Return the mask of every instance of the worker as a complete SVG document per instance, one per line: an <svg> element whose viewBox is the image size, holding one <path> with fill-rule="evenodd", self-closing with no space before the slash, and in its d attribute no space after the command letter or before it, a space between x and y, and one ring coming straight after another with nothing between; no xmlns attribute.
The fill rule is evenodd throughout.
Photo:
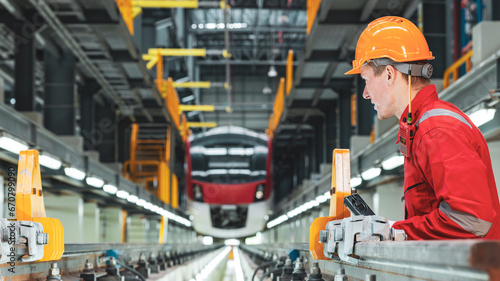
<svg viewBox="0 0 500 281"><path fill-rule="evenodd" d="M404 230L410 240L434 239L473 238L500 239L500 205L487 144L481 132L465 114L452 104L439 99L435 85L430 83L432 68L428 61L434 58L421 31L408 19L391 16L379 18L370 23L362 33L357 43L353 68L345 74L360 74L365 83L363 98L371 100L378 117L382 120L396 116L399 120L398 142L401 152L405 155L404 182L405 220L395 222L391 227Z"/></svg>

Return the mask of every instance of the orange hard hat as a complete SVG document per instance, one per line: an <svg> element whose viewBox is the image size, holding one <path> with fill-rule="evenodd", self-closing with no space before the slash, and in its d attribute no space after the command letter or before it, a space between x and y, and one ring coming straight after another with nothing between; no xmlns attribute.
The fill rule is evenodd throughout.
<svg viewBox="0 0 500 281"><path fill-rule="evenodd" d="M379 18L371 22L360 35L356 46L355 59L352 63L353 68L344 74L359 74L362 65L372 59L384 58L388 58L396 62L410 62L424 60L430 60L435 59L430 51L425 38L419 28L410 21L404 18L392 16L388 16Z"/></svg>

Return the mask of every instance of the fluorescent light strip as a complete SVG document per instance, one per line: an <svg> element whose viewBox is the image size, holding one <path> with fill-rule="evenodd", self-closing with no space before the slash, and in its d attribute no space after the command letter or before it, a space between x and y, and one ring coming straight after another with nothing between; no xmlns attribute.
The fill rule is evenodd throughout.
<svg viewBox="0 0 500 281"><path fill-rule="evenodd" d="M116 186L109 184L107 184L103 186L103 191L104 191L110 194L116 194L116 193L118 189Z"/></svg>
<svg viewBox="0 0 500 281"><path fill-rule="evenodd" d="M136 203L136 205L141 206L141 207L145 205L146 203L147 202L143 199L138 199Z"/></svg>
<svg viewBox="0 0 500 281"><path fill-rule="evenodd" d="M123 199L127 199L129 195L130 194L126 191L122 190L118 190L116 193L116 196L119 198Z"/></svg>
<svg viewBox="0 0 500 281"><path fill-rule="evenodd" d="M86 174L82 171L76 168L70 167L66 167L68 168L64 168L64 171L66 175L74 179L78 180L82 180L84 179Z"/></svg>
<svg viewBox="0 0 500 281"><path fill-rule="evenodd" d="M267 227L270 228L271 228L282 223L283 222L289 219L287 215L285 214L273 220L268 223L267 222Z"/></svg>
<svg viewBox="0 0 500 281"><path fill-rule="evenodd" d="M29 148L27 144L14 139L6 136L1 136L0 139L0 148L16 154L20 154L20 151L28 150L28 148Z"/></svg>
<svg viewBox="0 0 500 281"><path fill-rule="evenodd" d="M138 201L138 197L134 195L130 195L127 197L127 201L132 203L136 203Z"/></svg>
<svg viewBox="0 0 500 281"><path fill-rule="evenodd" d="M47 168L53 169L54 170L58 170L61 168L62 164L62 162L58 159L54 157L49 156L46 154L41 154L39 158L39 164Z"/></svg>
<svg viewBox="0 0 500 281"><path fill-rule="evenodd" d="M382 168L385 170L391 170L404 164L404 156L400 155L396 155L387 159L382 162Z"/></svg>
<svg viewBox="0 0 500 281"><path fill-rule="evenodd" d="M351 188L355 188L361 184L362 182L362 178L360 176L356 176L358 177L351 178L350 183L351 181Z"/></svg>
<svg viewBox="0 0 500 281"><path fill-rule="evenodd" d="M92 186L98 188L102 187L104 185L104 181L102 179L95 177L88 177L87 176L86 181L87 184Z"/></svg>
<svg viewBox="0 0 500 281"><path fill-rule="evenodd" d="M495 115L496 109L483 108L471 114L470 115L469 117L474 124L478 127L488 122L493 119Z"/></svg>
<svg viewBox="0 0 500 281"><path fill-rule="evenodd" d="M375 178L379 176L381 172L381 168L372 168L362 173L361 175L364 180L370 180Z"/></svg>

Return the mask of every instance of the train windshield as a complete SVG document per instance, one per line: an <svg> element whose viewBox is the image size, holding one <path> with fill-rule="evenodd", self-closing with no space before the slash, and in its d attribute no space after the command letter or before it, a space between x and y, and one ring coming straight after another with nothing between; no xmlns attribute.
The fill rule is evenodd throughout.
<svg viewBox="0 0 500 281"><path fill-rule="evenodd" d="M248 138L248 136L244 138L236 139L232 136L233 139L228 139L223 136L217 136L217 141L210 137L196 139L192 141L190 150L192 169L192 179L198 181L225 184L245 183L262 180L266 179L266 160L268 152L267 144L263 139Z"/></svg>

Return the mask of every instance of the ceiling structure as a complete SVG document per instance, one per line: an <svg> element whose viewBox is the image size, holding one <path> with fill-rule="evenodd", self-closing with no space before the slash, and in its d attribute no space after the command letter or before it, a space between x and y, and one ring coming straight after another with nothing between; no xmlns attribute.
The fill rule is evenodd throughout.
<svg viewBox="0 0 500 281"><path fill-rule="evenodd" d="M297 174L289 169L301 170L303 174L294 180L294 186L310 173L319 171L319 164L329 162L331 155L327 152L334 147L349 147L351 134L368 135L372 126L372 106L359 96L363 86L357 78L343 75L350 67L357 39L367 23L376 18L389 15L402 16L418 22L417 11L420 4L432 11L446 11L446 1L419 1L401 0L393 1L359 0L343 1L323 0L311 31L307 34L307 0L230 0L228 12L228 33L224 28L224 10L215 8L220 1L199 1L213 8L185 9L144 8L134 21L134 35L129 34L115 2L111 0L5 0L0 2L0 55L2 59L0 74L4 77L6 102L17 96L14 93L16 47L27 27L32 31L28 39L33 40L37 51L34 57L33 86L38 94L36 110L43 112L45 79L49 70L43 56L48 53L60 60L70 55L76 62L75 73L78 93L87 95L119 116L117 127L127 129L131 122L158 124L169 124L172 119L154 83L156 76L155 69L148 70L142 56L151 48L201 48L218 51L204 57L164 57L164 77L172 77L174 81L208 81L221 85L228 80L231 87L229 92L223 87L212 86L208 89L177 89L180 103L190 105L216 105L213 112L192 111L187 113L188 121L216 122L219 126L236 125L262 132L267 129L280 77L284 76L288 50L294 51L294 70L292 90L285 100L285 110L274 138L274 153L276 166L290 174ZM449 65L448 53L450 42L435 17L425 20L424 32L435 55L435 77L442 75L444 65ZM127 133L120 133L119 160L126 161ZM357 94L357 122L351 122L351 94ZM80 128L85 129L84 109L80 109ZM231 57L228 62L220 53L227 46ZM307 162L303 168L289 166L296 162ZM103 147L101 153L108 153L111 149ZM308 157L302 152L310 149ZM204 129L193 128L193 133ZM229 73L225 64L229 62Z"/></svg>

